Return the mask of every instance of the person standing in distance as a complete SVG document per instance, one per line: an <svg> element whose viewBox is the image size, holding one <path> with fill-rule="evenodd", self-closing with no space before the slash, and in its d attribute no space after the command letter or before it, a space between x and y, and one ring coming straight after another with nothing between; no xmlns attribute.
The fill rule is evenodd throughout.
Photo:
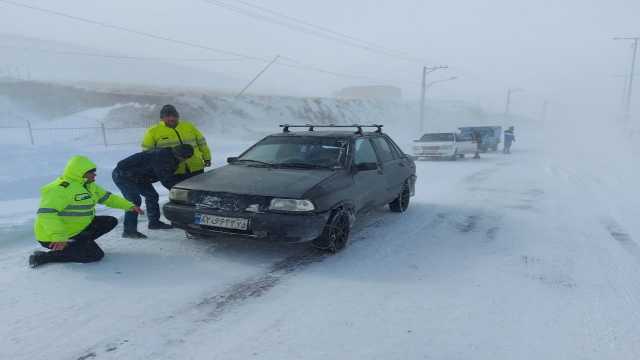
<svg viewBox="0 0 640 360"><path fill-rule="evenodd" d="M510 126L504 133L504 145L503 152L506 154L510 154L512 145L516 140L515 139L514 126Z"/></svg>
<svg viewBox="0 0 640 360"><path fill-rule="evenodd" d="M185 180L196 175L203 173L205 168L211 166L211 153L206 140L202 133L195 125L190 122L180 119L180 115L177 110L173 105L164 105L160 112L161 121L147 130L142 143L143 150L147 151L160 148L169 148L185 144L193 145L194 151L193 156L180 163L175 173L180 181Z"/></svg>

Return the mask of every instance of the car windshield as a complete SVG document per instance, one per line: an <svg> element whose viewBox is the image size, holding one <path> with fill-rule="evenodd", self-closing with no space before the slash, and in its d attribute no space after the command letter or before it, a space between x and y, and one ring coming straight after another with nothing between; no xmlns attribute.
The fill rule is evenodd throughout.
<svg viewBox="0 0 640 360"><path fill-rule="evenodd" d="M264 164L275 166L297 167L304 168L332 168L342 166L346 150L347 141L343 139L327 137L305 136L273 136L262 140L238 159L247 163Z"/></svg>
<svg viewBox="0 0 640 360"><path fill-rule="evenodd" d="M454 134L450 133L434 133L432 134L427 134L423 135L420 141L427 142L450 142L454 141Z"/></svg>
<svg viewBox="0 0 640 360"><path fill-rule="evenodd" d="M497 132L498 131L494 128L488 127L475 127L471 128L461 128L460 130L461 134L466 135L470 135L476 132L482 136L494 136Z"/></svg>

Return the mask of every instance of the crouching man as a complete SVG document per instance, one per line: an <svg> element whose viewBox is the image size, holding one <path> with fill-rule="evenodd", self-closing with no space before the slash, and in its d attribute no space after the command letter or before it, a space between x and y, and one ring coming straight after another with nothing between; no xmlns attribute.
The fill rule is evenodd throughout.
<svg viewBox="0 0 640 360"><path fill-rule="evenodd" d="M152 183L160 181L165 188L170 189L183 178L175 173L181 163L192 157L194 153L194 147L188 144L183 144L170 148L161 148L134 154L118 163L112 174L114 182L126 199L130 201L137 206L141 206L141 197L145 198L148 221L148 230L172 229L172 226L160 221L159 196ZM125 214L123 238L143 239L147 236L137 231L138 213L130 212Z"/></svg>
<svg viewBox="0 0 640 360"><path fill-rule="evenodd" d="M115 228L117 224L117 218L110 216L95 216L95 207L98 203L112 208L124 210L133 213L142 213L141 209L130 202L121 197L110 193L95 183L96 173L96 165L85 156L74 156L68 162L62 176L41 189L41 199L34 227L35 236L39 243L50 251L36 251L29 257L29 266L34 267L53 262L73 262L86 263L98 261L103 258L104 253L95 240Z"/></svg>

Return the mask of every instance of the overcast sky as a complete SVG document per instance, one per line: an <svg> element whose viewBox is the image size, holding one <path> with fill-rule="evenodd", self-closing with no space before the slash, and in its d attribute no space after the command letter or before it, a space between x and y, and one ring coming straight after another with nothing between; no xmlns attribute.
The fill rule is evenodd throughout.
<svg viewBox="0 0 640 360"><path fill-rule="evenodd" d="M640 0L545 0L529 1L507 0L451 0L447 1L403 0L386 1L344 0L303 1L299 0L243 0L395 50L424 60L425 65L449 64L450 70L430 74L433 80L459 75L459 80L432 87L432 96L454 97L478 102L496 109L502 106L507 87L519 87L527 90L516 98L531 111L544 97L564 104L597 104L603 107L617 106L622 95L623 79L614 76L628 72L630 52L629 43L610 40L614 36L640 35ZM358 80L276 66L257 83L255 89L264 92L272 91L294 95L328 95L341 86L386 83L401 86L408 98L417 98L421 68L421 63L369 52L331 40L315 37L241 15L200 0L129 1L113 0L99 2L74 0L14 0L71 14L204 45L268 59L279 54L306 64L333 71L368 76L372 80ZM224 55L116 31L15 7L0 2L0 11L4 20L0 25L0 32L80 44L100 50L138 56L230 58ZM248 79L263 67L263 63L243 60L189 65ZM228 3L242 5L233 0L223 0Z"/></svg>

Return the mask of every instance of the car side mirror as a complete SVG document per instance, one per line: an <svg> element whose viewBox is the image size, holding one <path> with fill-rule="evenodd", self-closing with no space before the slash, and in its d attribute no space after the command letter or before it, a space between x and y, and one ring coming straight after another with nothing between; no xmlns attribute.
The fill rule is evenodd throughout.
<svg viewBox="0 0 640 360"><path fill-rule="evenodd" d="M355 169L360 172L361 171L370 171L377 170L378 168L378 164L374 162L371 162L367 163L363 163L357 164L355 165Z"/></svg>
<svg viewBox="0 0 640 360"><path fill-rule="evenodd" d="M238 160L238 157L228 157L227 159L227 163L231 164L232 163Z"/></svg>

